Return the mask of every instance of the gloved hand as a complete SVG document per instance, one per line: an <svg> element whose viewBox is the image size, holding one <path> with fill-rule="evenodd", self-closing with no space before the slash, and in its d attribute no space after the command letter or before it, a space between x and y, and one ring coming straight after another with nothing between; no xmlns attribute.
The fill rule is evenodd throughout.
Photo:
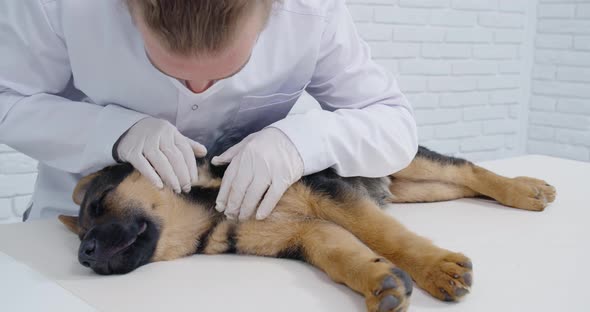
<svg viewBox="0 0 590 312"><path fill-rule="evenodd" d="M114 153L120 161L131 163L138 171L159 188L163 188L163 182L177 193L180 193L181 189L185 192L189 192L193 183L198 180L196 157L204 157L207 152L206 147L182 135L175 126L165 120L149 117L139 121L133 126L119 139L114 148Z"/></svg>
<svg viewBox="0 0 590 312"><path fill-rule="evenodd" d="M212 159L212 164L217 166L230 163L222 180L221 188L216 201L216 209L221 212L225 211L225 215L231 219L248 220L256 211L256 218L259 220L267 218L288 188L302 177L304 170L304 164L296 148L287 136L277 128L267 128L251 135L219 156Z"/></svg>

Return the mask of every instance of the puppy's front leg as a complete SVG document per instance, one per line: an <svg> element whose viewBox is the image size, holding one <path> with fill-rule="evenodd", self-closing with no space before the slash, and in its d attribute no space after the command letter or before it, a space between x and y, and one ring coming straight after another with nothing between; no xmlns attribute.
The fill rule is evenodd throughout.
<svg viewBox="0 0 590 312"><path fill-rule="evenodd" d="M247 223L241 226L236 235L238 252L266 256L286 256L301 259L325 271L334 281L345 284L354 290L365 296L368 311L377 312L393 311L397 312L406 311L408 306L413 284L409 275L395 266L389 261L377 255L348 231L330 222L314 220L295 222L276 222L268 221ZM264 233L273 234L268 236Z"/></svg>
<svg viewBox="0 0 590 312"><path fill-rule="evenodd" d="M430 241L411 232L393 218L384 213L377 205L367 200L363 199L329 207L323 207L317 211L321 218L332 221L346 229L356 236L375 252L385 257L400 268L409 273L419 286L427 291L436 298L447 301L455 301L467 294L472 282L472 263L466 256L437 247Z"/></svg>

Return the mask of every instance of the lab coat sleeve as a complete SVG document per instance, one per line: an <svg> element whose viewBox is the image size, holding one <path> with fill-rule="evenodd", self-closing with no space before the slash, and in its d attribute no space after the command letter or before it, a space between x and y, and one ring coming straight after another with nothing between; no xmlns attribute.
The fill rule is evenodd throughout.
<svg viewBox="0 0 590 312"><path fill-rule="evenodd" d="M324 31L315 71L307 90L320 104L324 110L313 110L303 115L292 115L272 125L281 130L288 136L297 148L303 160L306 175L332 167L340 176L380 177L390 175L404 168L411 162L417 151L417 131L412 109L406 98L401 92L394 77L371 59L370 51L366 43L359 37L351 17L343 1L336 0L333 11L326 22L327 26Z"/></svg>
<svg viewBox="0 0 590 312"><path fill-rule="evenodd" d="M48 165L72 173L84 173L96 170L113 163L112 148L117 139L134 124L146 116L115 105L97 105L89 103L71 101L56 95L64 89L70 80L72 75L65 42L56 33L41 1L0 1L0 37L3 41L0 45L0 142L8 145L19 151Z"/></svg>

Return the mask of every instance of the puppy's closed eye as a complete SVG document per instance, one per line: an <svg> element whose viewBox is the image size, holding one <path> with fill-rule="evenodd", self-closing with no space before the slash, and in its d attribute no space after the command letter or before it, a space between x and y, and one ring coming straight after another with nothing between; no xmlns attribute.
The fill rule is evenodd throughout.
<svg viewBox="0 0 590 312"><path fill-rule="evenodd" d="M105 205L104 207L106 197L112 189L107 189L99 198L99 199L94 201L89 204L88 211L91 216L95 218L99 217L103 214L105 213Z"/></svg>

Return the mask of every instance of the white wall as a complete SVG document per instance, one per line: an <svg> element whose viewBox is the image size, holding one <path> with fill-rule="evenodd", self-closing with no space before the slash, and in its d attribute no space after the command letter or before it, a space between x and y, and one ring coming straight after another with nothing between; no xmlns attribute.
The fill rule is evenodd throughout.
<svg viewBox="0 0 590 312"><path fill-rule="evenodd" d="M404 91L412 99L420 129L421 143L438 151L478 160L507 157L524 153L527 147L529 152L556 155L564 157L589 160L590 76L590 0L347 0L361 35L372 45L374 59L396 74ZM35 161L16 153L6 146L0 145L0 223L16 221L26 207L35 179Z"/></svg>
<svg viewBox="0 0 590 312"><path fill-rule="evenodd" d="M552 155L586 161L590 161L590 0L540 0L538 8L538 24L535 45L535 61L533 73L533 96L530 104L529 133L527 145L528 152Z"/></svg>
<svg viewBox="0 0 590 312"><path fill-rule="evenodd" d="M534 17L534 6L531 1L518 0L348 0L351 9L361 34L372 46L374 58L396 74L404 91L412 99L420 129L421 143L442 152L463 156L475 160L507 157L524 152L525 124L526 112L523 108L528 101L529 69L527 61L534 31L529 20Z"/></svg>
<svg viewBox="0 0 590 312"><path fill-rule="evenodd" d="M36 177L36 161L16 152L5 145L0 144L0 223L9 223L21 220L22 214L27 207Z"/></svg>

